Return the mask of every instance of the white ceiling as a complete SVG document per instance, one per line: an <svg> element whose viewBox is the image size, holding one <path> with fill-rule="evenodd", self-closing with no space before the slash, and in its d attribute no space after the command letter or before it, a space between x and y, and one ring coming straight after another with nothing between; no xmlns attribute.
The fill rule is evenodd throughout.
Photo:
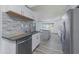
<svg viewBox="0 0 79 59"><path fill-rule="evenodd" d="M61 16L72 6L69 5L29 5L29 8L32 8L30 9L34 11L40 16L38 17L42 19L40 20L53 19Z"/></svg>

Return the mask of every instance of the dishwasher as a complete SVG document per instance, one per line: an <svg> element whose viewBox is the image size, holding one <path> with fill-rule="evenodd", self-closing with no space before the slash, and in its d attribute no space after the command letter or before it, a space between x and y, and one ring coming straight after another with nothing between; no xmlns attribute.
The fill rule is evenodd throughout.
<svg viewBox="0 0 79 59"><path fill-rule="evenodd" d="M31 36L27 36L27 37L22 38L18 40L17 39L16 46L16 53L19 54L31 54L32 52L32 37Z"/></svg>

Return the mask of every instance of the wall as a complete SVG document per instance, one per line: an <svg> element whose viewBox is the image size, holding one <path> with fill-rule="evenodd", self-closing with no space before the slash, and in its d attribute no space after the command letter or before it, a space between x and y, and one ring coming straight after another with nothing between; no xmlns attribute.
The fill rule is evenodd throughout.
<svg viewBox="0 0 79 59"><path fill-rule="evenodd" d="M3 31L2 34L8 34L12 32L20 31L24 31L29 30L28 28L30 27L27 25L32 24L32 21L26 21L28 22L24 21L20 21L18 20L23 20L18 17L12 16L11 16L5 13L7 11L12 10L19 13L24 14L26 16L29 14L29 16L33 16L35 15L34 20L35 19L37 19L36 16L38 16L34 13L32 14L33 11L29 10L26 6L22 5L13 5L7 6L9 5L2 5L4 6L0 6L0 10L2 11L2 16L1 14L2 18L0 19L3 19L2 22L3 25L2 26ZM31 25L31 29L33 30L32 27ZM11 8L11 9L10 10L10 8ZM29 13L29 12L30 12L31 13ZM23 25L25 26L22 26ZM34 15L33 15L33 14L34 14Z"/></svg>
<svg viewBox="0 0 79 59"><path fill-rule="evenodd" d="M6 34L8 34L13 32L17 32L20 31L18 32L25 30L23 29L25 28L27 30L26 28L29 24L30 23L32 22L30 22L18 21L19 19L20 18L8 16L6 13L2 13L3 18L2 16L3 20L2 18L2 26L3 32L1 33ZM24 27L23 27L22 25L24 24L26 26Z"/></svg>
<svg viewBox="0 0 79 59"><path fill-rule="evenodd" d="M1 5L0 7L0 53L1 51L1 42L2 30L2 16L1 9Z"/></svg>
<svg viewBox="0 0 79 59"><path fill-rule="evenodd" d="M9 7L8 5L4 5L4 6L3 5L1 9L2 10L2 18L4 19L2 21L3 23L2 24L3 24L2 29L3 29L3 34L7 33L6 34L9 34L9 31L11 33L11 32L16 32L16 31L25 31L28 30L29 27L29 24L31 24L32 23L32 21L19 21L19 20L24 20L19 18L19 17L11 16L5 13L6 11L9 11L11 7L11 10L15 11L15 12L21 13L22 15L28 16L28 15L31 16L32 15L32 16L35 16L32 14L32 11L28 9L28 8L22 5L10 5ZM29 13L30 12L30 13ZM30 14L31 14L31 15Z"/></svg>

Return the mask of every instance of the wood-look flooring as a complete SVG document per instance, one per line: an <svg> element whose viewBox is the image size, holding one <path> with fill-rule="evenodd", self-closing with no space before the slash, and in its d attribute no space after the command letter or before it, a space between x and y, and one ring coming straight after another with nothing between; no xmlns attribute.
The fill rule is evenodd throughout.
<svg viewBox="0 0 79 59"><path fill-rule="evenodd" d="M45 40L41 39L41 43L40 44L35 50L33 53L34 54L62 54L63 53L62 48L60 37L56 34L51 34L51 38L49 40Z"/></svg>

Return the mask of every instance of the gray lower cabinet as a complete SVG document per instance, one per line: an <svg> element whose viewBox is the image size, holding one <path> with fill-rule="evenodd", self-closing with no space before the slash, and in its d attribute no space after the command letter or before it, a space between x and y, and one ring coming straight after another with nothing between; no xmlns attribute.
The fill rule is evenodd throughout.
<svg viewBox="0 0 79 59"><path fill-rule="evenodd" d="M17 40L16 45L16 53L19 54L31 54L32 52L32 40L31 35L30 37L26 37L22 38L19 40Z"/></svg>

